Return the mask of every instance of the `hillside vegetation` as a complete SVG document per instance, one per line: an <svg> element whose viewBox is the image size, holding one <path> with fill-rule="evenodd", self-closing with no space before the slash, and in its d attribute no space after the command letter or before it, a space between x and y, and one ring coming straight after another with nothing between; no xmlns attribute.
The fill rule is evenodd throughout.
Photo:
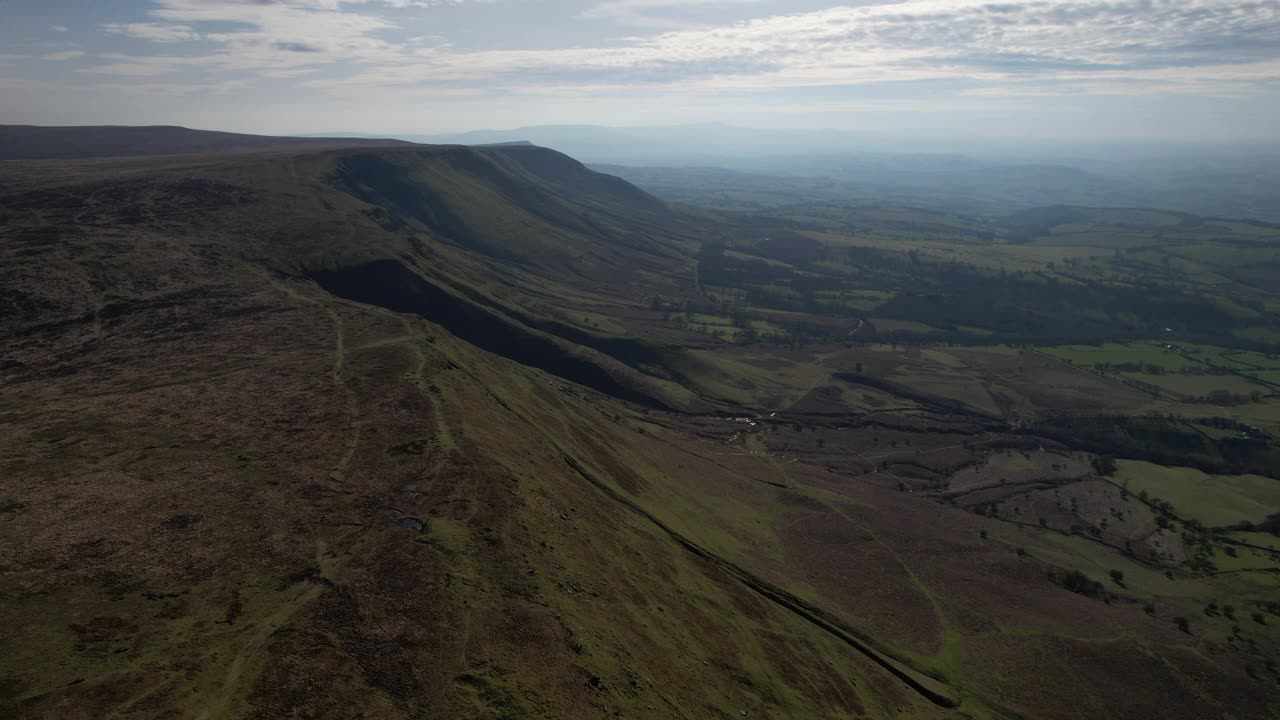
<svg viewBox="0 0 1280 720"><path fill-rule="evenodd" d="M1275 503L1277 400L1271 384L1280 300L1265 279L1280 235L1273 227L1151 212L1061 208L1013 218L972 218L875 207L842 215L727 216L668 203L553 151L531 146L284 147L208 155L200 144L159 157L0 162L0 515L0 710L18 718L743 718L1134 718L1272 718L1280 708L1280 551Z"/></svg>

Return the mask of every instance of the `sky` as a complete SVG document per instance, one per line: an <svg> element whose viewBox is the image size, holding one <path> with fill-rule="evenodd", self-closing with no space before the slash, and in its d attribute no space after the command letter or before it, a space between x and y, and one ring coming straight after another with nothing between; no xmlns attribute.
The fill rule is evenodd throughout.
<svg viewBox="0 0 1280 720"><path fill-rule="evenodd" d="M919 136L1010 137L1047 141L1280 141L1280 0L885 0L839 4L826 0L56 0L0 0L0 124L162 124L274 134L344 131L373 134L432 133L551 124L638 126L720 122L762 128L823 128Z"/></svg>

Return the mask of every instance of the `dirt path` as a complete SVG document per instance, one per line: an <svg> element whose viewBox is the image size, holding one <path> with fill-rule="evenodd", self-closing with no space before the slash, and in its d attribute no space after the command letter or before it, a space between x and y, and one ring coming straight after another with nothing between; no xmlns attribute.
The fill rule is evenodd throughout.
<svg viewBox="0 0 1280 720"><path fill-rule="evenodd" d="M435 437L441 448L450 449L457 447L452 432L445 418L443 401L427 384L426 368L428 359L422 343L427 342L427 334L414 330L412 320L404 316L399 316L407 334L398 341L408 346L417 358L413 368L406 374L405 379L424 396L432 406L432 416L435 422Z"/></svg>
<svg viewBox="0 0 1280 720"><path fill-rule="evenodd" d="M326 306L325 310L333 323L335 339L334 362L332 373L334 384L344 393L348 435L343 453L335 466L331 469L330 478L336 484L343 484L355 453L359 444L362 427L355 393L345 381L346 357L345 336L342 318L332 307Z"/></svg>
<svg viewBox="0 0 1280 720"><path fill-rule="evenodd" d="M255 626L253 633L237 653L228 667L220 687L210 705L206 707L196 716L196 720L218 720L226 716L236 698L245 670L263 649L271 635L290 620L296 612L316 598L325 590L321 587L313 585L268 617L258 621Z"/></svg>
<svg viewBox="0 0 1280 720"><path fill-rule="evenodd" d="M346 358L345 332L342 317L333 307L333 303L304 295L273 277L266 270L253 266L249 266L249 271L263 278L274 287L299 302L319 306L328 316L333 327L334 339L333 362L331 373L334 385L340 389L344 397L347 437L342 455L331 469L329 479L337 485L343 483L359 443L362 426L355 392L349 387L345 380ZM354 225L350 229L350 234L354 235Z"/></svg>
<svg viewBox="0 0 1280 720"><path fill-rule="evenodd" d="M325 592L325 586L312 584L274 612L256 622L252 632L228 665L220 686L210 703L196 716L198 720L216 720L226 717L242 688L246 671L264 648L272 634L291 620L297 612ZM348 434L343 453L329 475L335 483L343 483L359 443L361 427L355 393L346 382L346 349L344 328L341 316L329 303L305 296L254 267L253 272L264 277L275 287L297 301L318 306L328 315L333 326L334 338L333 361L330 373L334 384L343 392ZM321 576L333 582L340 564L322 538L316 537L316 563Z"/></svg>

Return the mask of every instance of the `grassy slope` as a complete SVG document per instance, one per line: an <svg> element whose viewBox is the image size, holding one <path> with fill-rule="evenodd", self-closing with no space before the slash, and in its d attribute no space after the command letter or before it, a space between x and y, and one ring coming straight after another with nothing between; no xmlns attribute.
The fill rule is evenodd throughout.
<svg viewBox="0 0 1280 720"><path fill-rule="evenodd" d="M1266 717L1274 708L1222 634L1186 636L1143 615L1135 601L1158 596L1161 614L1188 613L1207 597L1265 598L1275 585L1249 575L1162 582L1163 575L1085 539L1021 528L899 491L900 478L953 472L995 435L924 432L932 411L876 412L877 391L831 380L855 362L896 377L945 376L985 362L1029 410L1055 401L1036 390L1038 373L1073 373L1005 352L921 356L889 350L833 349L815 366L802 353L690 354L641 374L595 335L573 334L559 324L593 311L630 328L648 298L692 283L687 247L704 220L672 214L619 186L594 190L593 177L537 149L377 151L378 161L338 185L331 179L358 153L282 154L227 161L205 158L51 168L42 176L6 167L5 283L14 351L5 363L3 476L24 481L3 484L5 656L0 695L20 716L339 717L410 717L425 711L444 717L802 717L952 716L838 636L861 637L875 658L959 700L969 716L1122 717L1173 697L1168 717L1201 717L1230 699L1237 717ZM482 350L428 319L334 298L306 279L308 272L392 259L452 295L503 317L511 331L544 337L673 405L706 404L661 372L685 371L693 387L785 417L755 423L640 408ZM1044 580L1046 568L1125 566L1136 597L1113 606L1071 594ZM822 386L859 401L876 424L853 430L833 426ZM830 618L825 629L798 613L807 606Z"/></svg>
<svg viewBox="0 0 1280 720"><path fill-rule="evenodd" d="M591 451L597 413L577 418L571 406L535 424L533 412L584 390L476 349L430 323L335 299L299 277L307 267L348 262L340 253L379 258L405 241L362 215L324 181L332 157L279 155L250 164L184 166L130 187L140 195L98 206L93 193L109 178L90 175L89 203L66 209L41 187L24 187L5 224L15 232L9 251L44 256L38 272L9 262L6 286L27 311L11 329L21 337L6 369L6 475L37 481L5 486L6 530L24 535L7 537L5 698L21 716L65 716L68 702L85 718L133 714L223 717L299 712L347 718L357 708L374 716L401 717L427 706L444 715L594 717L620 708L632 715L704 717L751 711L820 717L876 716L902 706L932 708L852 650L681 549L648 522L601 495L565 464L565 455ZM451 266L458 291L499 292L478 278L493 259L481 251ZM463 251L444 237L424 236L422 257L460 259ZM127 225L112 215L135 203L151 218ZM37 246L32 234L53 224L61 246ZM210 187L228 194L222 207L182 207L211 196ZM251 175L260 201L216 183L245 183ZM407 515L427 521L423 532L393 524ZM626 266L627 251L604 246L597 252ZM284 173L305 178L297 189L277 184ZM507 204L506 217L533 225L527 214ZM427 170L448 175L451 165L422 162ZM609 277L624 298L625 272ZM215 184L186 186L190 173ZM609 404L595 395L574 405ZM531 263L546 245L528 248Z"/></svg>

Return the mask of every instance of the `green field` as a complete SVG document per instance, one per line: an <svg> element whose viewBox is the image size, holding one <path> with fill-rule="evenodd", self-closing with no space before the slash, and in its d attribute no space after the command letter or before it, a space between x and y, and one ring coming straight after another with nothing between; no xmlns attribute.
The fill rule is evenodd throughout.
<svg viewBox="0 0 1280 720"><path fill-rule="evenodd" d="M1124 376L1146 384L1150 384L1190 399L1207 397L1216 392L1226 392L1236 396L1249 397L1253 393L1264 393L1269 392L1268 388L1248 378L1231 375L1175 374L1129 373L1125 372Z"/></svg>
<svg viewBox="0 0 1280 720"><path fill-rule="evenodd" d="M1082 367L1096 367L1103 365L1139 364L1157 366L1172 374L1199 368L1200 364L1185 354L1166 349L1163 344L1148 342L1121 342L1119 343L1106 343L1098 346L1082 345L1072 345L1041 348L1042 352Z"/></svg>
<svg viewBox="0 0 1280 720"><path fill-rule="evenodd" d="M1195 469L1163 467L1143 462L1121 460L1115 480L1134 494L1145 492L1149 498L1159 498L1172 504L1175 513L1185 518L1198 520L1208 527L1222 527L1244 522L1260 522L1280 510L1280 480L1252 475L1240 476L1212 476Z"/></svg>
<svg viewBox="0 0 1280 720"><path fill-rule="evenodd" d="M1177 344L1153 341L1109 342L1097 345L1063 345L1038 348L1041 353L1149 393L1153 399L1171 404L1161 406L1160 410L1188 417L1221 416L1227 408L1233 418L1267 428L1275 428L1280 416L1280 401L1276 397L1280 375L1280 361L1267 354L1203 344Z"/></svg>

